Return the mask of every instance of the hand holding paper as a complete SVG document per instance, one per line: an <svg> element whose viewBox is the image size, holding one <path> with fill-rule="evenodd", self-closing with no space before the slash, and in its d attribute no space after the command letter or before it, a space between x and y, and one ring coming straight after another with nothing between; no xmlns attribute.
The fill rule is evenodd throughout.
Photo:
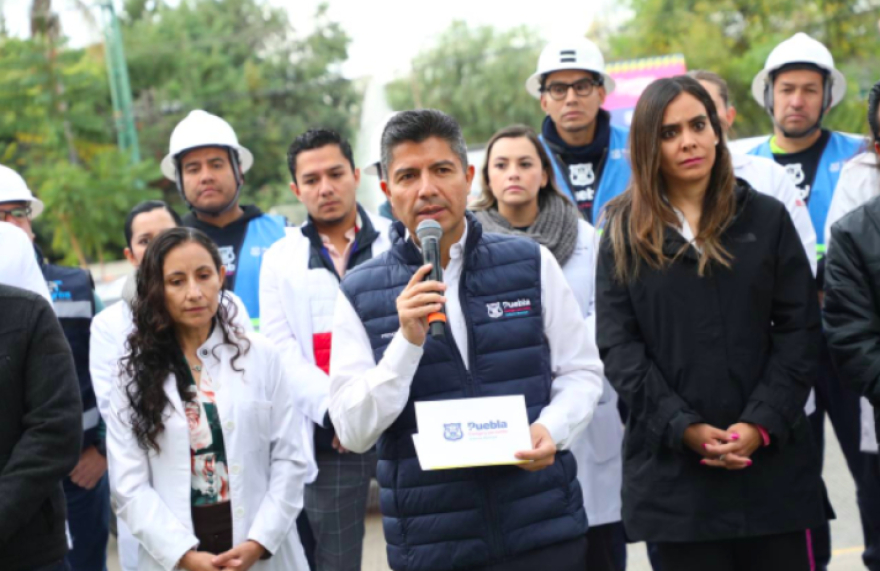
<svg viewBox="0 0 880 571"><path fill-rule="evenodd" d="M530 427L532 443L532 450L517 452L515 457L525 460L531 460L531 462L518 466L526 471L539 471L554 464L557 448L547 428L537 422Z"/></svg>

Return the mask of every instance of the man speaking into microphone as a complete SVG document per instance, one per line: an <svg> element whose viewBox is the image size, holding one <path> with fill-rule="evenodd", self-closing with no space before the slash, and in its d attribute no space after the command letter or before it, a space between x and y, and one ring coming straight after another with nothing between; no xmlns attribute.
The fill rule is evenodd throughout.
<svg viewBox="0 0 880 571"><path fill-rule="evenodd" d="M479 223L464 211L475 169L467 164L466 148L458 123L436 109L401 112L386 125L381 142L383 189L399 221L392 226L390 250L349 272L342 281L334 318L331 357L330 415L343 447L360 453L377 444L380 499L390 567L396 571L513 571L542 568L563 571L585 569L587 523L573 457L566 449L575 435L587 425L602 391L602 365L593 339L558 265L550 252L528 239L484 233ZM515 453L525 465L422 471L412 438L417 429L415 402L518 395L524 398L533 448ZM436 221L442 233L438 241L442 278L431 280L416 228L425 220ZM443 334L429 334L428 316L445 311Z"/></svg>

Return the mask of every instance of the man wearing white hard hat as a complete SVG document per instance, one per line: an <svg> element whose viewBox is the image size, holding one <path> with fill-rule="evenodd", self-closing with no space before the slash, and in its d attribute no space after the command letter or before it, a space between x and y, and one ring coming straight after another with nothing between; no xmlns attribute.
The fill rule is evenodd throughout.
<svg viewBox="0 0 880 571"><path fill-rule="evenodd" d="M253 154L240 144L234 130L224 119L201 110L194 110L176 126L171 135L169 152L161 162L161 170L166 177L176 183L181 195L191 212L183 218L183 225L201 230L217 243L227 272L226 279L229 288L241 298L251 317L255 328L259 329L259 276L263 253L275 242L284 236L286 221L283 217L263 213L254 205L240 205L240 195L245 173L253 166Z"/></svg>
<svg viewBox="0 0 880 571"><path fill-rule="evenodd" d="M543 123L540 138L551 158L558 188L573 201L586 221L594 226L599 226L603 206L626 189L631 173L626 151L629 130L611 124L610 114L601 108L606 96L614 89L614 80L606 73L603 55L594 43L583 37L549 43L540 54L536 72L526 81L526 90L540 101L546 116ZM626 544L620 514L620 474L611 477L610 484L608 467L620 453L620 432L604 430L601 424L595 423L588 426L575 448L581 468L591 470L593 476L581 481L588 487L584 491L585 507L588 514L588 569L621 571L626 565Z"/></svg>
<svg viewBox="0 0 880 571"><path fill-rule="evenodd" d="M800 192L800 197L807 205L817 238L818 284L821 297L824 283L825 224L834 191L845 163L865 147L865 140L822 128L821 123L827 112L842 100L846 92L846 79L835 66L833 56L825 45L803 33L797 33L774 48L767 59L764 68L754 78L751 91L754 98L765 110L773 121L774 133L768 140L752 150L750 154L773 159L785 168ZM861 472L859 394L843 387L836 375L824 343L820 355L820 367L815 393L816 411L808 417L821 449L824 439L824 414L828 414L858 488ZM817 569L825 569L831 557L829 526L812 530L813 546Z"/></svg>
<svg viewBox="0 0 880 571"><path fill-rule="evenodd" d="M785 205L804 247L814 276L817 270L816 251L816 236L806 204L800 197L798 190L784 168L771 159L733 152L731 154L735 176L745 180L758 192L772 196ZM706 70L690 70L687 75L697 80L706 89L716 106L720 122L726 139L737 115L737 111L730 100L728 83L716 73Z"/></svg>
<svg viewBox="0 0 880 571"><path fill-rule="evenodd" d="M535 73L530 76L525 84L527 91L541 102L541 106L546 115L542 126L541 139L552 159L558 187L574 202L585 219L595 226L599 223L603 206L626 189L631 173L626 150L629 130L611 124L609 113L601 108L606 96L614 89L614 80L606 73L603 55L594 43L582 37L549 43L541 53Z"/></svg>
<svg viewBox="0 0 880 571"><path fill-rule="evenodd" d="M93 317L104 307L95 293L91 274L86 270L45 263L39 249L32 244L30 254L38 264L50 293L51 300L72 353L79 384L82 407L82 426L84 433L79 463L63 482L69 527L73 546L66 558L73 571L103 571L106 567L106 551L109 535L110 500L105 441L89 368L90 328ZM34 236L31 221L42 213L44 207L42 202L34 196L22 177L10 168L0 165L0 220L20 228L33 240Z"/></svg>

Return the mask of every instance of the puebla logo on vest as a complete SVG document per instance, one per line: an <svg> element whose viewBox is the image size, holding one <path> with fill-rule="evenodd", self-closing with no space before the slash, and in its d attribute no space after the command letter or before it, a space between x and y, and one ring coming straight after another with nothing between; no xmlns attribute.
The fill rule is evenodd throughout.
<svg viewBox="0 0 880 571"><path fill-rule="evenodd" d="M530 314L532 310L532 305L530 300L526 298L522 298L514 301L491 302L486 304L488 316L493 319L522 316Z"/></svg>
<svg viewBox="0 0 880 571"><path fill-rule="evenodd" d="M444 437L446 440L453 441L461 440L463 437L463 433L461 423L452 423L450 424L444 424Z"/></svg>
<svg viewBox="0 0 880 571"><path fill-rule="evenodd" d="M51 295L52 301L68 301L72 299L72 295L71 292L63 290L63 280L47 280L46 283Z"/></svg>

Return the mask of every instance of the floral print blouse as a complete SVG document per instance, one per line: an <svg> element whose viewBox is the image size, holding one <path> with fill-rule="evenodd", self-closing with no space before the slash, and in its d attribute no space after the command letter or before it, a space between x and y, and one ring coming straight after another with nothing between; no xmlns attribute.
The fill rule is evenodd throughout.
<svg viewBox="0 0 880 571"><path fill-rule="evenodd" d="M189 427L191 454L191 501L193 506L206 506L229 501L229 480L225 447L212 380L206 368L201 371L200 387L197 387L191 373L190 397L184 404Z"/></svg>

